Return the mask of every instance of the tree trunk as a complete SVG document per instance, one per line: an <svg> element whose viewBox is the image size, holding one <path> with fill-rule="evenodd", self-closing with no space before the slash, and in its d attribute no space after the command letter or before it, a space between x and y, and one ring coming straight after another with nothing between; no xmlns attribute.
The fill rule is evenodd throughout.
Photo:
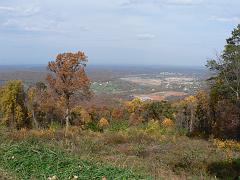
<svg viewBox="0 0 240 180"><path fill-rule="evenodd" d="M66 123L65 131L65 135L66 137L68 132L69 126L69 108L67 108L66 113L66 121L65 119Z"/></svg>
<svg viewBox="0 0 240 180"><path fill-rule="evenodd" d="M192 106L191 108L191 112L190 123L189 132L192 133L193 131L194 117L194 110Z"/></svg>
<svg viewBox="0 0 240 180"><path fill-rule="evenodd" d="M12 116L10 122L10 128L12 131L15 127L15 110L13 106L11 116Z"/></svg>
<svg viewBox="0 0 240 180"><path fill-rule="evenodd" d="M11 117L9 122L9 126L12 131L15 127L13 126L15 126L14 123L15 119L14 116L14 112L12 112Z"/></svg>
<svg viewBox="0 0 240 180"><path fill-rule="evenodd" d="M36 119L35 115L35 111L33 109L32 111L32 115L34 128L37 128L35 129L39 128L39 125Z"/></svg>

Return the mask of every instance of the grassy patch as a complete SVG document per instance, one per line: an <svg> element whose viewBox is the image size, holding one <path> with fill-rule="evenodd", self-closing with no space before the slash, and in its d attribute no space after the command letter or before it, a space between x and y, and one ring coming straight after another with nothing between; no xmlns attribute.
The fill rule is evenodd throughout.
<svg viewBox="0 0 240 180"><path fill-rule="evenodd" d="M209 165L208 169L210 173L216 176L217 178L222 179L230 179L228 180L235 179L240 179L240 159L235 159L237 160L229 161L215 162Z"/></svg>
<svg viewBox="0 0 240 180"><path fill-rule="evenodd" d="M116 84L112 82L104 82L98 83L96 82L92 84L91 87L94 92L98 94L99 93L115 93L119 91L120 91L120 90L117 84Z"/></svg>
<svg viewBox="0 0 240 180"><path fill-rule="evenodd" d="M49 177L56 176L60 179L70 179L76 176L80 179L102 179L104 176L108 179L149 179L147 178L136 175L131 171L126 169L116 168L110 165L100 164L88 161L80 160L74 155L70 155L56 148L50 148L44 145L37 143L34 141L28 142L24 141L24 142L17 143L1 144L0 149L0 166L10 172L13 172L18 178L23 179L46 179Z"/></svg>
<svg viewBox="0 0 240 180"><path fill-rule="evenodd" d="M174 129L164 130L154 128L142 127L129 127L124 130L119 130L113 131L107 130L102 133L98 132L86 131L78 130L80 128L70 127L68 136L64 138L64 129L58 129L54 131L50 129L42 130L25 130L10 132L4 130L0 131L0 167L5 171L17 176L17 179L45 179L55 175L60 179L68 179L73 176L77 176L81 179L102 179L103 176L109 179L152 179L145 176L148 175L155 179L217 179L214 177L225 179L230 179L233 177L238 177L240 153L233 148L227 149L215 145L212 140L210 141L182 136L177 133L173 133Z"/></svg>

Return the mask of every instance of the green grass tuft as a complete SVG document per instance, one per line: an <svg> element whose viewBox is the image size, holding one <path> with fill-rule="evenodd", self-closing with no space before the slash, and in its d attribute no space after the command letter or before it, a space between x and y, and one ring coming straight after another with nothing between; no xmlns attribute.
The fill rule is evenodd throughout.
<svg viewBox="0 0 240 180"><path fill-rule="evenodd" d="M12 172L20 179L47 179L48 177L57 176L58 179L72 179L73 176L78 176L78 179L86 180L93 179L102 179L103 176L109 179L151 179L137 175L135 175L132 171L125 169L116 168L112 166L92 162L78 159L76 156L68 154L59 149L55 148L50 148L44 145L31 141L33 142L24 142L12 144L1 144L0 149L0 166L7 171Z"/></svg>

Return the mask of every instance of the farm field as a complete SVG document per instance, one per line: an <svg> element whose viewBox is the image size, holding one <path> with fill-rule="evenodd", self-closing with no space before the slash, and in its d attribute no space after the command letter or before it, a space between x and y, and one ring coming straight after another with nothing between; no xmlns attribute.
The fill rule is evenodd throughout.
<svg viewBox="0 0 240 180"><path fill-rule="evenodd" d="M205 86L203 79L206 78L204 72L206 71L203 69L197 69L191 68L187 69L168 68L168 69L160 67L153 69L150 67L143 68L138 66L134 67L117 67L115 66L111 67L93 66L88 67L88 74L91 80L91 87L93 91L96 96L103 96L110 95L113 97L122 97L125 99L130 99L134 97L141 97L144 99L163 100L168 100L168 97L177 99L186 95L194 94L198 90ZM44 66L30 67L32 66L21 67L15 66L17 67L9 67L2 67L0 73L0 83L4 83L10 79L19 79L23 81L27 87L30 86L39 81L45 81L46 72L46 68Z"/></svg>
<svg viewBox="0 0 240 180"><path fill-rule="evenodd" d="M167 100L172 97L173 98L183 98L183 97L188 95L188 94L184 92L171 91L167 91L165 92L158 92L147 94L135 94L134 97L136 98L140 98L142 100L149 100L160 101Z"/></svg>

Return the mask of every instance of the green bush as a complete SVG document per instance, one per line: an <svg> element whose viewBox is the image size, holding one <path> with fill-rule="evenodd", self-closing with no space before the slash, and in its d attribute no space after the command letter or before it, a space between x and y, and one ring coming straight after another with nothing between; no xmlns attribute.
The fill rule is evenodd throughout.
<svg viewBox="0 0 240 180"><path fill-rule="evenodd" d="M240 179L240 159L237 159L230 162L228 161L217 162L213 163L208 166L208 171L213 175L220 179Z"/></svg>
<svg viewBox="0 0 240 180"><path fill-rule="evenodd" d="M110 130L108 131L115 131L126 130L129 126L129 124L127 120L120 120L116 121L115 120L111 121L108 129Z"/></svg>

